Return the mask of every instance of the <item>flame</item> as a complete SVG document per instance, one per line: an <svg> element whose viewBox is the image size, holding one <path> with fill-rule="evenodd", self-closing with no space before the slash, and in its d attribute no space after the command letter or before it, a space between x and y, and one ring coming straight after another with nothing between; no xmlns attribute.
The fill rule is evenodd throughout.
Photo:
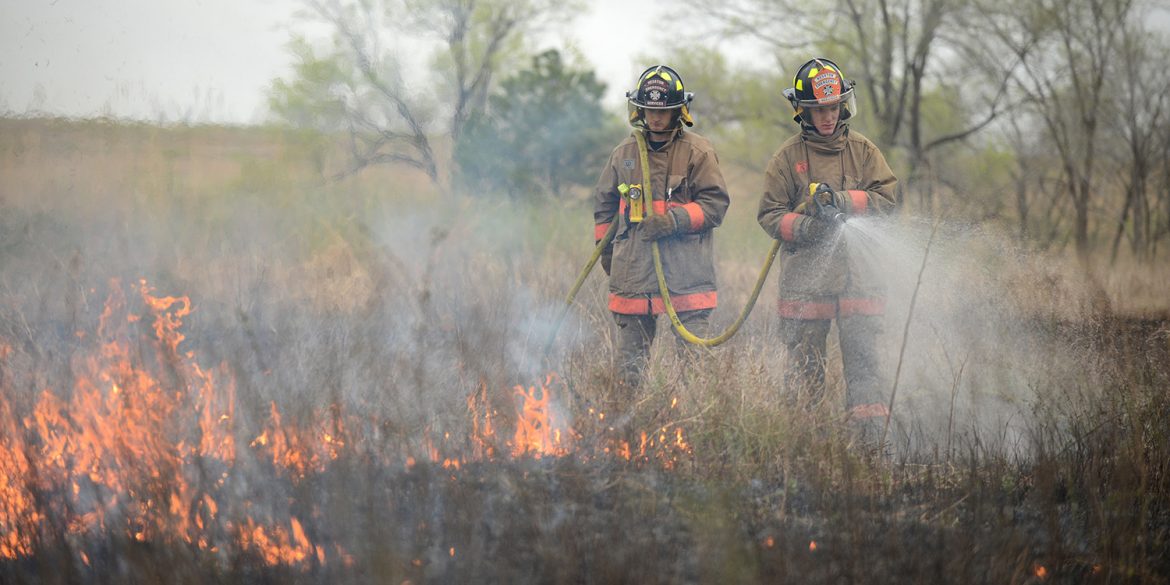
<svg viewBox="0 0 1170 585"><path fill-rule="evenodd" d="M271 527L266 531L263 525L258 525L249 517L245 526L241 527L240 539L244 548L259 553L265 562L270 565L294 565L301 564L312 558L316 558L319 563L324 563L324 553L321 547L312 545L306 536L302 524L293 516L290 520L290 529L286 530L280 526Z"/></svg>
<svg viewBox="0 0 1170 585"><path fill-rule="evenodd" d="M30 555L33 549L32 534L45 518L35 507L32 494L23 480L29 477L31 466L26 456L27 448L12 418L7 398L8 388L0 388L0 559L13 559ZM0 346L0 365L7 358L6 346Z"/></svg>
<svg viewBox="0 0 1170 585"><path fill-rule="evenodd" d="M479 390L468 397L467 401L468 409L472 423L473 457L485 459L492 459L497 451L495 445L496 441L494 418L499 414L489 404L487 398L487 383L481 380Z"/></svg>
<svg viewBox="0 0 1170 585"><path fill-rule="evenodd" d="M185 339L184 335L178 331L182 324L182 319L191 313L191 305L189 297L153 297L150 293L154 291L144 280L140 280L139 286L143 300L155 316L153 326L156 336L169 350L172 355L177 354L178 345ZM181 306L172 312L171 307L177 304Z"/></svg>
<svg viewBox="0 0 1170 585"><path fill-rule="evenodd" d="M514 392L519 404L517 410L518 416L512 450L513 455L518 456L530 454L538 458L542 456L560 456L568 453L569 433L562 416L555 412L554 405L551 401L552 395L551 386L559 380L555 374L548 374L540 387L532 386L527 389L519 385L515 386Z"/></svg>
<svg viewBox="0 0 1170 585"><path fill-rule="evenodd" d="M275 402L270 402L270 424L250 443L252 447L270 451L269 457L274 467L279 470L287 470L294 479L303 479L309 470L317 472L323 470L320 458L312 449L301 440L301 435L292 427L286 428L282 423L282 419Z"/></svg>
<svg viewBox="0 0 1170 585"><path fill-rule="evenodd" d="M302 521L289 510L290 502L280 499L270 502L232 501L234 477L245 473L264 473L295 484L322 472L343 456L386 443L362 436L363 423L334 403L322 412L287 414L272 400L258 427L243 428L237 414L237 385L227 364L205 368L184 345L183 319L195 310L188 296L157 296L144 280L131 289L141 301L139 315L133 311L121 284L114 279L94 331L77 331L78 350L71 359L72 387L63 389L40 387L28 403L10 402L13 393L4 375L18 350L0 338L0 560L35 556L38 544L60 536L83 539L113 534L142 543L183 543L226 559L238 551L254 555L268 565L319 566L333 558L350 567L355 559L338 545L315 543ZM571 425L561 400L568 395L568 385L552 372L533 385L515 385L508 396L514 410L502 413L489 400L489 385L483 380L467 398L470 436L425 429L421 435L408 438L399 453L361 451L373 461L412 469L422 458L442 467L453 477L471 461L490 461L503 457L616 456L637 463L655 462L670 470L692 453L682 427L668 425L636 433L635 443L606 436L586 443ZM603 425L607 414L590 409L581 425ZM82 564L91 564L85 550L78 550Z"/></svg>
<svg viewBox="0 0 1170 585"><path fill-rule="evenodd" d="M7 399L9 388L0 391L0 558L11 559L33 555L49 518L59 518L65 534L82 537L117 531L138 542L184 542L215 553L223 544L257 552L268 563L298 564L315 557L323 564L323 549L312 546L297 518L290 518L288 529L276 524L259 523L249 516L235 525L245 527L234 544L221 542L224 532L219 522L223 510L215 498L238 456L235 422L235 384L225 365L208 370L196 363L191 353L180 355L182 319L193 310L188 297L157 297L143 280L137 288L153 333L153 344L137 345L127 325L137 323L141 317L131 313L121 285L114 280L94 336L80 332L76 337L96 346L74 356L72 391L62 396L49 387L40 391L26 416L18 417ZM0 341L0 360L7 360L13 349ZM148 366L149 355L157 357L155 369ZM89 557L81 550L81 561L88 565Z"/></svg>

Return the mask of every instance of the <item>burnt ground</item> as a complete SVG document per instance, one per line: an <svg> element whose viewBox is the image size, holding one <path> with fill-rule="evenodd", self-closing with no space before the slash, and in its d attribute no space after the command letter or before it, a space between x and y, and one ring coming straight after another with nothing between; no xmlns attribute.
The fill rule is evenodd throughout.
<svg viewBox="0 0 1170 585"><path fill-rule="evenodd" d="M366 582L517 583L728 583L732 582L871 583L1010 583L1041 582L1070 583L1166 582L1170 564L1162 553L1170 540L1170 513L1165 495L1131 501L1136 506L1098 509L1064 479L1040 477L1031 469L989 465L967 474L898 464L875 476L865 462L843 457L838 485L830 486L798 476L721 481L623 463L578 462L572 458L478 463L454 471L427 464L400 471L358 460L345 460L297 485L284 484L293 500L289 510L304 520L307 538L326 549L323 564L314 559L294 566L267 566L255 553L214 554L189 545L141 543L111 533L41 541L34 557L0 564L0 580L6 583L362 583ZM1091 514L1137 514L1141 516L1115 519L1127 530L1098 535ZM1148 539L1124 549L1125 538L1109 541L1132 530Z"/></svg>
<svg viewBox="0 0 1170 585"><path fill-rule="evenodd" d="M256 468L211 489L218 500L257 501L256 515L281 525L294 515L321 553L292 564L269 564L255 551L234 545L242 511L223 512L218 525L206 530L216 550L165 540L138 542L116 526L78 536L67 532L61 494L34 492L44 514L32 556L0 562L0 583L737 583L1170 583L1170 451L1165 390L1170 380L1170 321L1164 318L1113 318L1094 323L1051 322L1045 325L1061 335L1092 340L1103 361L1115 368L1118 393L1134 396L1068 428L1071 441L1039 450L1027 460L970 451L945 462L876 461L831 441L796 455L785 470L732 468L701 454L666 471L655 462L575 457L480 461L453 470L426 461L408 467L350 453L298 481L257 457Z"/></svg>

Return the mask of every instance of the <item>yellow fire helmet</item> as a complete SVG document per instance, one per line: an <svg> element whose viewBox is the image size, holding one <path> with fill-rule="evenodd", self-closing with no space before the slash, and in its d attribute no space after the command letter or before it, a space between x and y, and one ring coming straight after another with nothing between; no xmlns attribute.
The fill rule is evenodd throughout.
<svg viewBox="0 0 1170 585"><path fill-rule="evenodd" d="M680 75L670 67L663 65L656 65L647 69L640 75L635 90L626 93L630 125L639 128L645 128L643 109L679 110L678 120L689 127L694 125L687 106L693 99L693 93L685 91L683 81Z"/></svg>
<svg viewBox="0 0 1170 585"><path fill-rule="evenodd" d="M840 67L831 60L823 58L814 58L805 63L798 69L793 81L794 87L784 90L784 94L794 109L794 122L810 122L807 112L808 108L822 107L840 104L842 109L840 116L841 122L848 119L858 112L854 95L855 82L846 79Z"/></svg>

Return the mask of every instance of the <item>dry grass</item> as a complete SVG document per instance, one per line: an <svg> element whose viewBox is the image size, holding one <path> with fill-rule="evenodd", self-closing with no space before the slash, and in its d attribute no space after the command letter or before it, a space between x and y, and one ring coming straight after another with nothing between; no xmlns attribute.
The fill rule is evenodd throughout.
<svg viewBox="0 0 1170 585"><path fill-rule="evenodd" d="M28 476L6 485L28 486L43 521L33 529L0 507L0 529L35 531L33 554L0 561L3 582L452 582L1163 583L1170 579L1170 440L1164 418L1170 410L1170 324L1151 315L1166 311L1163 268L1121 266L1105 276L1116 306L1136 313L1106 316L1090 314L1075 272L1001 244L993 229L944 231L956 250L937 244L912 337L891 456L878 458L853 446L843 420L840 370L830 369L829 400L818 406L801 404L782 391L772 280L742 332L728 345L679 359L670 340L657 344L647 382L633 396L620 396L612 378L612 322L604 307L604 282L590 279L557 340L552 366L566 385L557 402L572 413L577 440L573 454L554 458L475 457L468 396L479 395L499 412L502 430L511 425L514 384L532 384L548 371L537 352L592 238L585 200L534 205L432 198L423 178L382 168L339 183L323 183L315 170L334 162L320 142L290 133L216 128L174 129L3 120L0 237L0 426L36 455L47 439L26 422L41 393L76 394L81 358L98 350L100 316L108 295L144 278L162 294L190 295L195 308L184 324L186 358L235 380L234 432L241 451L225 483L194 483L222 502L212 535L222 547L216 554L179 540L135 540L117 523L77 535L68 528L78 502L67 485L47 486ZM722 300L715 323L729 323L750 290L768 242L754 222L757 176L735 173L733 210L718 235ZM319 471L292 478L251 442L270 421L273 403L292 425L348 420L348 447ZM244 512L277 521L298 517L325 560L273 565L227 538ZM149 312L133 301L126 311L144 318L129 336L141 363L179 397L186 389L147 328ZM681 431L690 449L657 449L627 460L611 453L617 443ZM466 462L456 471L430 461L427 442ZM167 428L186 429L199 406L181 401ZM213 478L222 461L196 457L194 467ZM191 469L149 485L164 495ZM896 328L887 330L888 356L901 349ZM921 250L908 245L905 264L918 268ZM922 231L909 217L899 231L911 239ZM83 492L104 493L102 483L82 479Z"/></svg>

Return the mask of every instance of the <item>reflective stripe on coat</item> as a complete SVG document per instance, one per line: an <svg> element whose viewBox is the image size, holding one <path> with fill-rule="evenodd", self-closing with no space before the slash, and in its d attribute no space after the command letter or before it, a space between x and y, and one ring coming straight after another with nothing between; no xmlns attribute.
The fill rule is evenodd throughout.
<svg viewBox="0 0 1170 585"><path fill-rule="evenodd" d="M850 251L844 238L831 243L807 241L805 228L810 216L794 213L795 208L807 197L810 182L825 183L845 196L842 211L852 217L886 215L894 208L897 180L879 149L867 138L843 124L832 136L822 137L810 128L784 142L771 159L765 171L765 185L757 216L758 222L767 233L783 241L780 262L780 313L787 318L834 318L842 313L871 314L884 308L883 295L870 255ZM823 306L826 298L841 297L832 307Z"/></svg>
<svg viewBox="0 0 1170 585"><path fill-rule="evenodd" d="M717 301L712 230L723 221L730 199L714 148L706 139L694 133L680 130L659 150L646 153L651 173L651 189L654 213L671 213L680 229L677 234L658 240L665 278L675 307L678 311L715 308ZM610 310L630 314L661 313L662 307L650 243L640 236L640 224L629 222L629 210L618 189L619 184L639 185L644 181L636 139L631 135L616 147L601 173L594 191L595 235L603 234L616 213L619 224L614 236L610 284Z"/></svg>

